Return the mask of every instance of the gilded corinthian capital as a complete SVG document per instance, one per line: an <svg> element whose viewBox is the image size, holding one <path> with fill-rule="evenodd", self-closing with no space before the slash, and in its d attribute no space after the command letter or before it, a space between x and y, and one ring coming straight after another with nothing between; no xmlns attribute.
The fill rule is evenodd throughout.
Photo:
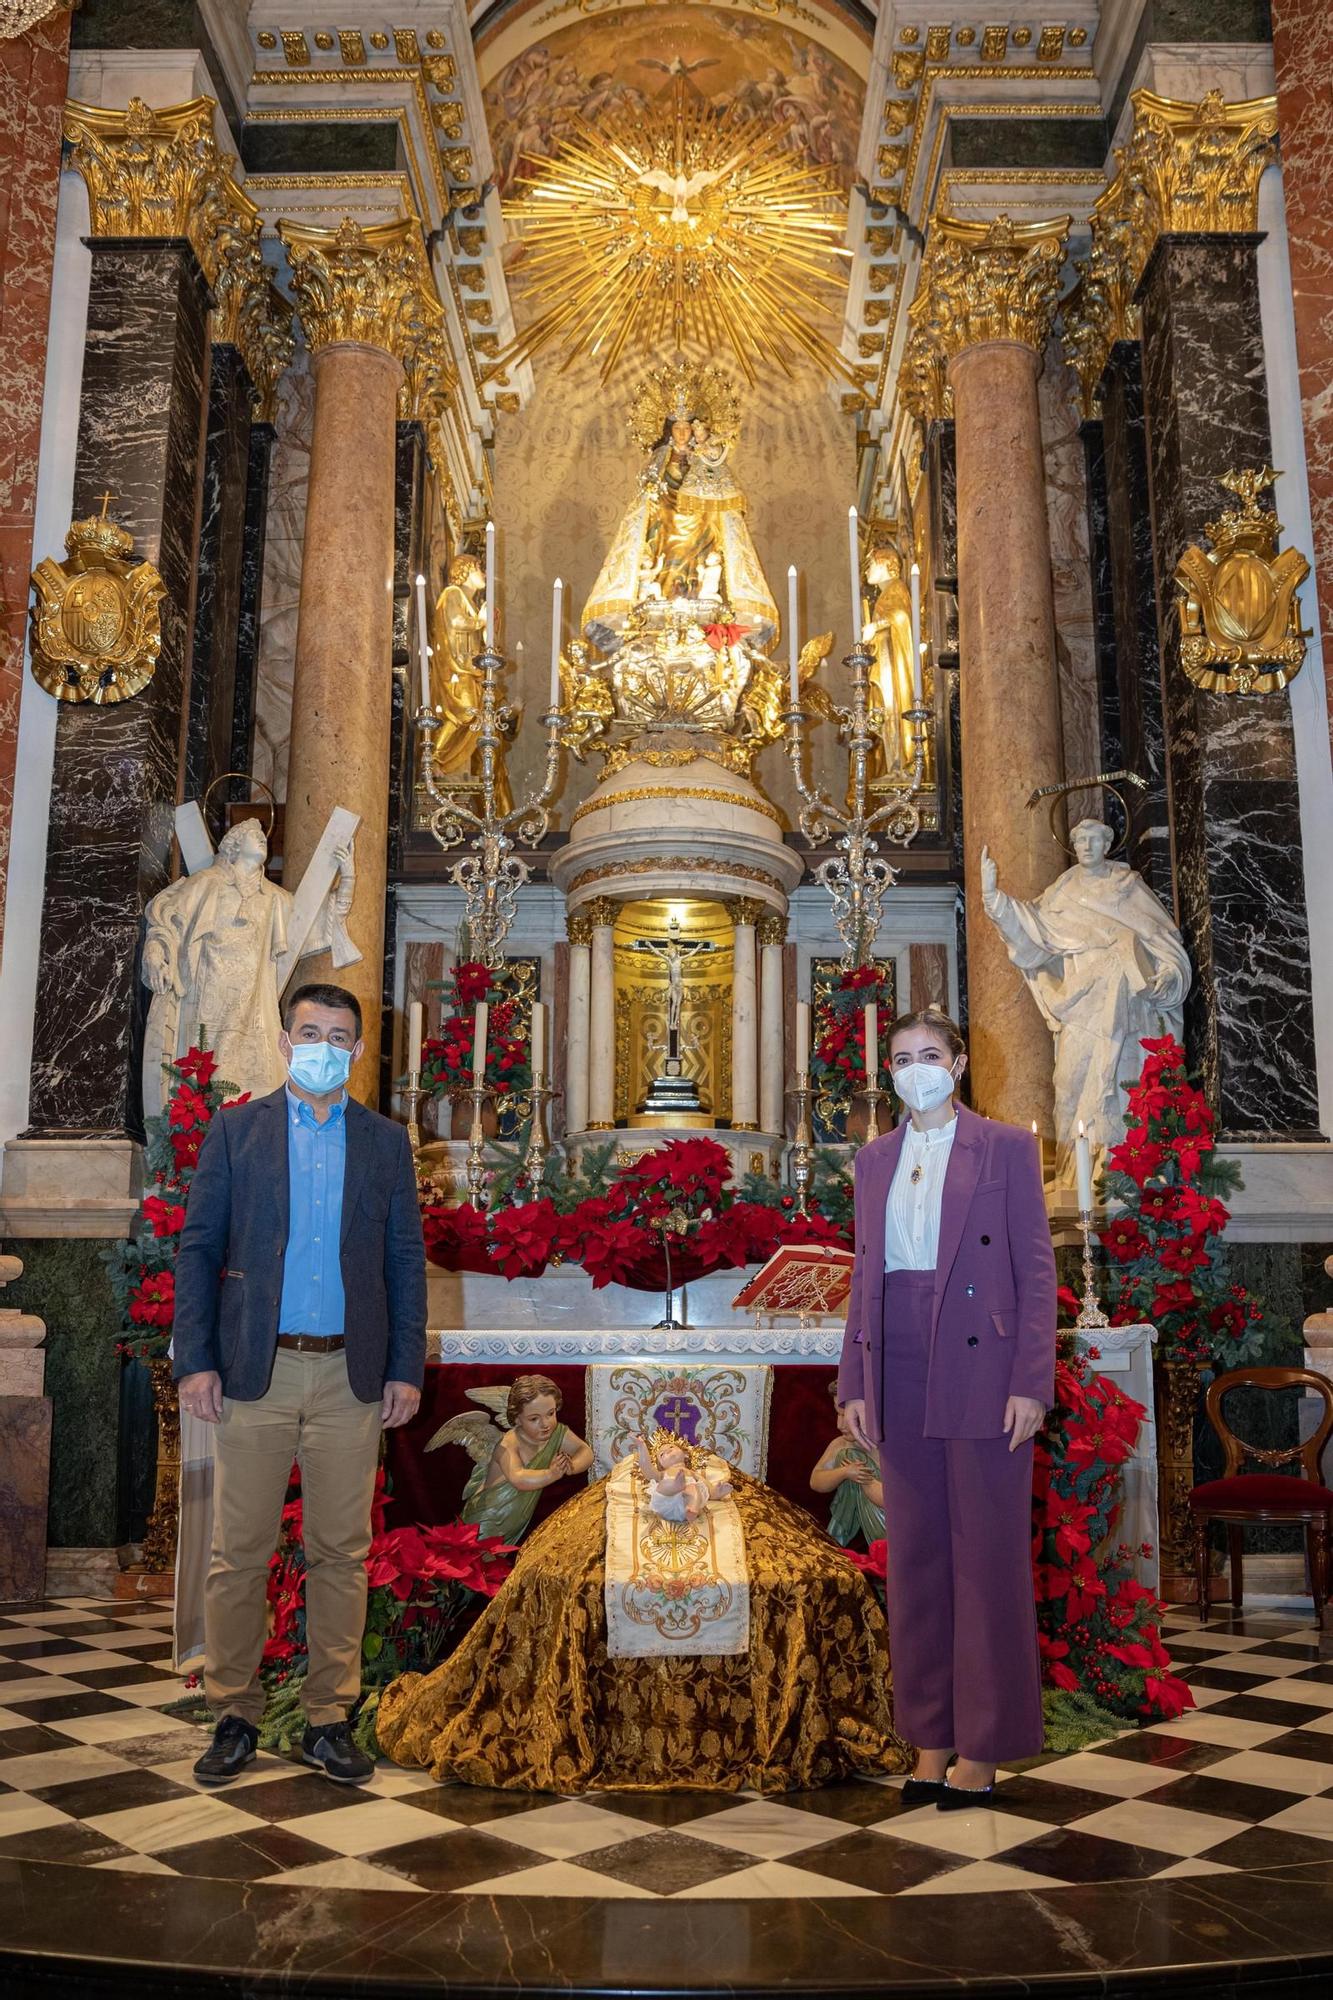
<svg viewBox="0 0 1333 2000"><path fill-rule="evenodd" d="M1063 317L1065 345L1082 379L1085 402L1089 406L1113 342L1140 336L1134 294L1157 239L1165 233L1246 234L1257 231L1259 181L1277 155L1277 110L1275 97L1228 102L1215 90L1197 102L1168 99L1142 88L1132 94L1133 122L1127 144L1115 152L1116 173L1090 213L1092 247Z"/></svg>
<svg viewBox="0 0 1333 2000"><path fill-rule="evenodd" d="M423 347L432 343L443 315L425 253L419 219L411 216L394 222L364 226L346 217L335 230L282 221L277 227L288 256L298 313L311 350L348 342L368 344L394 355L409 373Z"/></svg>
<svg viewBox="0 0 1333 2000"><path fill-rule="evenodd" d="M185 239L191 244L213 295L212 340L240 347L251 377L260 416L270 417L277 381L292 355L291 309L275 290L262 254L260 212L233 177L234 156L219 151L215 135L216 100L204 95L174 107L153 108L135 96L123 111L69 101L64 112L64 135L73 145L71 163L83 176L89 193L91 234L96 238Z"/></svg>
<svg viewBox="0 0 1333 2000"><path fill-rule="evenodd" d="M1016 341L1039 352L1046 342L1055 309L1070 219L1066 216L1035 224L1016 224L1004 215L990 223L967 221L941 214L933 219L915 298L909 312L909 333L903 368L903 393L919 415L946 414L948 364L955 356L979 344Z"/></svg>

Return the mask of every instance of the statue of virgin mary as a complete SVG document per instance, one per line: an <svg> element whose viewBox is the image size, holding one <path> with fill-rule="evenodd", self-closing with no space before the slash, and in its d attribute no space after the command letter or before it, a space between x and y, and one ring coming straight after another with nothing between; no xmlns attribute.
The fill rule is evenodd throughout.
<svg viewBox="0 0 1333 2000"><path fill-rule="evenodd" d="M757 557L746 520L746 501L727 463L739 419L734 394L719 370L675 368L654 370L637 396L630 428L636 441L650 451L634 498L623 515L583 614L583 635L604 654L614 653L636 605L655 599L719 600L732 622L743 627L747 649L765 652L778 635L778 613Z"/></svg>

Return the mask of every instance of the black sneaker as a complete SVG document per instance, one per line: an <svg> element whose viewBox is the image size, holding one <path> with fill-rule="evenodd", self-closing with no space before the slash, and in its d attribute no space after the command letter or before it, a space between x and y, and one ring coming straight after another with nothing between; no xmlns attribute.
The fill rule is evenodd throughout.
<svg viewBox="0 0 1333 2000"><path fill-rule="evenodd" d="M321 1770L329 1779L342 1784L356 1785L366 1783L374 1773L374 1763L354 1744L349 1723L344 1721L333 1724L306 1727L302 1744L302 1759L305 1764Z"/></svg>
<svg viewBox="0 0 1333 2000"><path fill-rule="evenodd" d="M217 1723L211 1745L196 1762L192 1774L202 1784L217 1786L231 1782L256 1755L259 1737L258 1729L239 1716L226 1715Z"/></svg>

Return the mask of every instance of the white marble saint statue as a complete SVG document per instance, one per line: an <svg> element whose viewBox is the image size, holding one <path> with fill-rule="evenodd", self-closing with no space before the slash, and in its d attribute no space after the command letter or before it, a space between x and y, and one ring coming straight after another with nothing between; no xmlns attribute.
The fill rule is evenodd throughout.
<svg viewBox="0 0 1333 2000"><path fill-rule="evenodd" d="M984 907L1004 938L1011 961L1022 974L1053 1035L1058 1182L1072 1182L1072 1152L1080 1119L1099 1153L1118 1141L1125 1130L1125 1087L1137 1080L1143 1064L1142 1038L1169 1033L1181 1038L1183 1001L1191 983L1191 968L1178 928L1156 895L1127 863L1108 858L1115 835L1103 821L1085 819L1071 833L1075 862L1033 902L1021 901L1000 889L997 865L985 847L980 860Z"/></svg>
<svg viewBox="0 0 1333 2000"><path fill-rule="evenodd" d="M165 1110L169 1081L165 1065L194 1046L208 1046L217 1056L218 1076L239 1093L266 1094L281 1086L286 1072L278 1048L280 1025L279 961L287 949L294 896L266 878L267 839L257 818L240 821L225 833L210 864L175 881L151 900L146 909L147 934L142 956L142 980L152 991L145 1045L142 1083L146 1116ZM350 841L335 851L336 877L302 947L302 956L330 950L335 966L353 963L360 955L344 928L354 892L353 846Z"/></svg>

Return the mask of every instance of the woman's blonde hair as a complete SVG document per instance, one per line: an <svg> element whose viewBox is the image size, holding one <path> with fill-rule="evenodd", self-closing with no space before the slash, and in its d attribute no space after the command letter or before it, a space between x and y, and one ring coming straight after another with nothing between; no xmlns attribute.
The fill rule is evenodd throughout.
<svg viewBox="0 0 1333 2000"><path fill-rule="evenodd" d="M966 1053L966 1040L957 1023L941 1009L935 1006L927 1007L902 1014L893 1021L888 1038L890 1058L894 1039L905 1031L916 1028L924 1028L938 1034L954 1058Z"/></svg>

